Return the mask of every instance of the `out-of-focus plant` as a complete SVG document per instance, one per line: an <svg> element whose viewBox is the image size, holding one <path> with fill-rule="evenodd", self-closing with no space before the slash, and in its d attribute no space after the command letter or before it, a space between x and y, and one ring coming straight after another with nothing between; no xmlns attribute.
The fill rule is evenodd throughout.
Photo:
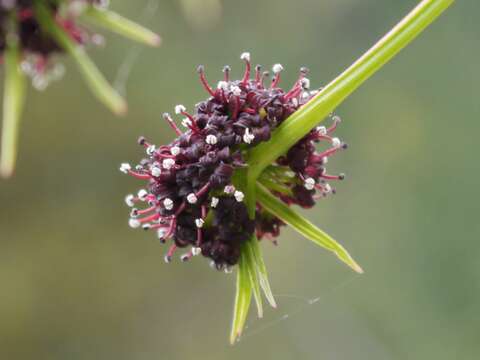
<svg viewBox="0 0 480 360"><path fill-rule="evenodd" d="M30 76L34 88L42 90L52 81L61 77L64 71L63 66L54 60L51 55L58 53L65 53L74 59L92 92L97 98L116 114L121 115L127 111L127 103L109 84L85 52L85 46L102 42L103 37L87 28L89 23L112 31L132 40L152 46L158 46L161 38L152 32L108 9L108 1L98 0L2 0L0 4L0 51L4 61L5 74L0 166L0 176L7 177L12 175L15 166L19 126L25 96L26 78Z"/></svg>
<svg viewBox="0 0 480 360"><path fill-rule="evenodd" d="M287 224L316 244L332 252L343 262L358 273L364 272L343 247L328 235L292 209L292 204L310 209L317 200L334 191L329 181L343 179L343 175L331 175L326 172L326 164L333 155L346 148L346 144L332 135L340 120L331 114L340 103L411 41L452 4L454 0L423 0L405 18L346 70L321 90L310 91L306 68L301 68L299 78L290 90L283 90L279 85L282 67L279 63L273 66L274 75L270 84L264 84L268 74L262 73L260 66L255 66L253 77L249 53L241 54L246 68L241 80L230 80L230 67L224 67L224 78L213 88L206 81L203 67L198 68L201 82L211 97L197 104L191 114L182 104L175 107L176 114L183 117L182 124L187 129L183 132L168 113L163 116L178 136L171 143L157 147L141 136L139 143L148 153L134 168L128 162L121 165L120 170L146 182L146 188L126 197L126 202L131 208L129 224L132 228L154 229L163 244L169 238L173 242L164 259L169 263L177 248L189 248L180 258L184 262L199 254L209 258L214 268L230 272L233 265L238 265L235 305L230 341L235 342L242 333L250 306L252 295L255 300L259 317L263 315L262 290L270 305L276 307L259 244L261 238L273 239L278 236L281 226ZM331 118L332 124L328 127L318 126L319 122ZM327 144L326 148L317 153L316 143ZM142 209L138 208L143 202L148 206Z"/></svg>

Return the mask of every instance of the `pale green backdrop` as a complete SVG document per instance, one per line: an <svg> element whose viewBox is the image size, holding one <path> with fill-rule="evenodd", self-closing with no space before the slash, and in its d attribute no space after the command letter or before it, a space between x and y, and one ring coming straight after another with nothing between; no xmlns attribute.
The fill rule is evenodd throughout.
<svg viewBox="0 0 480 360"><path fill-rule="evenodd" d="M30 91L21 136L18 172L11 181L0 181L0 359L70 360L237 359L431 360L478 359L480 352L480 238L479 140L480 31L478 27L479 2L472 0L458 1L441 19L354 94L336 111L344 120L338 133L351 147L329 164L332 170L347 173L347 180L338 185L338 194L318 204L307 216L345 244L367 272L358 277L325 252L289 230L283 231L278 247L262 244L280 309L268 311L263 321L251 317L243 341L231 348L227 342L236 277L213 272L203 259L167 265L163 262L164 249L150 233L131 230L127 225L128 211L123 202L124 195L138 188L139 182L119 174L118 163L139 159L141 152L135 141L140 134L159 144L174 136L161 120L161 114L180 102L190 107L206 96L197 81L196 64L205 64L209 79L219 80L223 64L231 64L235 75L241 74L240 52L251 51L254 62L285 65L285 83L292 83L300 66L308 66L313 87L325 84L355 59L415 5L415 0L365 0L225 1L220 10L215 0L178 2L153 0L151 8L144 11L150 0L112 1L112 8L146 24L163 35L164 43L159 50L133 48L131 43L110 35L106 50L93 50L92 55L110 80L114 80L126 57L135 60L127 84L130 112L126 118L115 118L92 98L70 60L66 78L43 93Z"/></svg>

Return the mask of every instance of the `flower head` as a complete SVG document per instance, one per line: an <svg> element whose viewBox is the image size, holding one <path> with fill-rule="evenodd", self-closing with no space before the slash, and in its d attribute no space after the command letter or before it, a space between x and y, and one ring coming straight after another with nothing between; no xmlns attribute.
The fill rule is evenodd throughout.
<svg viewBox="0 0 480 360"><path fill-rule="evenodd" d="M285 90L279 87L280 74L283 68L279 63L273 66L273 79L267 84L267 74L261 72L260 66L255 66L253 78L249 52L240 55L246 66L243 78L239 80L230 79L230 68L225 66L224 77L215 89L207 83L203 66L197 67L201 83L210 96L207 100L198 103L191 113L182 105L175 106L175 111L187 128L184 133L169 115L165 113L164 118L178 136L171 143L155 147L142 136L138 142L146 151L146 155L133 170L122 164L121 170L145 182L147 193L142 197L130 197L128 204L141 202L146 203L145 208L132 214L130 221L132 227L148 224L144 228L157 230L162 241L172 240L166 258L170 262L176 248L187 248L187 253L180 256L183 261L198 253L210 258L217 269L224 269L236 264L240 257L242 245L255 234L260 238L273 239L278 236L282 221L268 213L258 202L255 217L250 219L245 202L245 194L237 185L235 173L245 167L249 151L257 145L270 139L271 133L286 119L309 100L313 94L308 90L307 69L302 67L298 79L290 90ZM296 204L306 208L313 206L316 200L334 192L328 181L344 179L342 175L329 175L325 168L328 158L347 146L332 135L340 120L334 116L331 127L314 129L263 172L260 181L279 199L287 205ZM316 143L326 143L324 150L316 151Z"/></svg>
<svg viewBox="0 0 480 360"><path fill-rule="evenodd" d="M5 94L3 114L2 145L0 163L0 175L7 177L13 173L15 161L18 125L25 96L25 77L31 77L32 85L38 90L43 90L53 81L62 77L65 68L51 55L59 53L70 55L77 63L85 79L95 95L116 114L124 114L127 109L126 102L108 83L85 52L85 47L90 44L103 44L102 36L90 30L86 23L92 23L118 33L126 37L154 46L159 44L160 38L155 34L109 10L108 1L102 0L0 0L0 55L4 61L5 73Z"/></svg>
<svg viewBox="0 0 480 360"><path fill-rule="evenodd" d="M34 8L34 0L11 0L0 2L0 53L4 52L7 46L7 35L16 36L23 56L22 63L22 71L32 79L33 86L40 90L44 89L50 81L58 79L63 73L63 68L56 62L51 62L51 55L55 53L61 53L65 51L61 44L41 25L41 21ZM90 32L83 26L78 23L77 19L88 6L106 7L105 2L100 0L86 0L64 1L47 0L42 2L61 28L75 43L82 45L99 43L100 35Z"/></svg>

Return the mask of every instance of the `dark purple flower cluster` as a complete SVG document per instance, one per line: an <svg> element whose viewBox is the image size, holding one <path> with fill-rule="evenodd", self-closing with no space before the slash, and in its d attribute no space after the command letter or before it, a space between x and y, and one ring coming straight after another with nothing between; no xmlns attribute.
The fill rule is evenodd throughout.
<svg viewBox="0 0 480 360"><path fill-rule="evenodd" d="M282 67L279 63L273 66L273 77L269 84L265 84L270 75L257 66L252 72L249 53L242 53L241 58L245 63L246 69L242 80L230 80L230 67L224 67L224 79L213 89L206 80L203 67L198 68L201 82L210 96L207 100L197 104L193 113L189 113L183 105L176 105L174 112L184 118L180 121L187 131L182 132L169 114L164 114L164 118L176 133L178 137L169 144L156 147L142 137L139 142L146 150L147 156L133 169L127 162L121 165L120 170L146 182L147 186L135 195L127 195L126 202L132 209L129 223L132 228L156 229L160 241L174 240L165 258L169 263L176 248L190 248L181 258L185 260L199 254L212 259L212 264L218 269L227 269L238 262L241 247L255 232L259 238L265 237L274 238L278 235L282 221L265 212L258 203L255 219L249 219L243 193L235 184L235 170L246 166L246 159L249 149L262 142L269 140L273 130L313 96L317 91L309 91L308 69L302 68L298 79L290 90L286 91L278 87ZM266 169L259 180L287 204L295 204L305 207L312 207L317 198L333 192L327 180L342 179L344 175L336 176L327 174L325 168L328 158L346 146L339 139L330 136L340 120L335 116L331 128L318 127L292 147L288 153ZM329 148L320 153L316 152L315 144L321 141L329 142ZM141 201L149 205L140 211L136 206Z"/></svg>
<svg viewBox="0 0 480 360"><path fill-rule="evenodd" d="M47 33L41 28L33 8L34 4L34 0L2 0L0 3L0 54L5 50L7 35L12 32L18 36L20 47L24 56L28 58L29 62L28 68L25 68L26 72L33 77L38 74L44 75L49 69L48 59L51 54L63 51L56 41ZM83 28L76 23L76 18L81 8L82 4L93 4L101 6L104 1L100 0L44 0L45 4L50 8L53 16L57 22L72 39L79 44L83 44L92 39L96 39L98 35L92 36ZM16 19L14 23L12 20L12 16ZM66 8L60 11L62 6Z"/></svg>

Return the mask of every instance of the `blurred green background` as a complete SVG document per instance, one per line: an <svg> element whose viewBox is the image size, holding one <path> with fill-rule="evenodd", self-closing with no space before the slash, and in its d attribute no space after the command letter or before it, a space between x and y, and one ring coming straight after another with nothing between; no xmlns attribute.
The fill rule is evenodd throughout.
<svg viewBox="0 0 480 360"><path fill-rule="evenodd" d="M135 162L143 154L135 141L140 134L159 144L170 140L174 133L161 121L161 114L181 102L189 107L207 96L197 82L196 65L203 63L212 82L219 80L223 64L230 64L238 77L243 67L238 57L242 51L251 51L254 62L268 66L279 61L285 66L284 85L294 82L299 66L308 66L313 87L325 84L359 56L416 4L416 0L369 0L223 1L112 0L112 8L160 32L165 42L159 50L141 49L115 36L107 35L107 48L90 52L104 73L113 82L126 58L135 60L126 84L130 110L127 118L115 118L91 96L72 62L66 59L67 77L41 93L30 91L21 134L21 145L17 173L11 181L0 181L0 359L257 359L478 359L480 354L480 278L479 165L478 158L480 55L477 1L459 1L411 45L356 92L336 111L344 120L337 134L351 145L349 150L334 158L329 169L347 173L347 180L337 186L338 194L321 202L307 216L342 242L366 270L365 276L356 276L332 256L289 230L284 230L278 247L262 244L280 309L269 310L262 321L251 315L243 340L232 348L227 344L236 277L211 271L206 260L198 258L188 264L163 262L164 246L159 245L153 234L128 228L124 195L141 187L139 182L118 172L118 165L124 161Z"/></svg>

